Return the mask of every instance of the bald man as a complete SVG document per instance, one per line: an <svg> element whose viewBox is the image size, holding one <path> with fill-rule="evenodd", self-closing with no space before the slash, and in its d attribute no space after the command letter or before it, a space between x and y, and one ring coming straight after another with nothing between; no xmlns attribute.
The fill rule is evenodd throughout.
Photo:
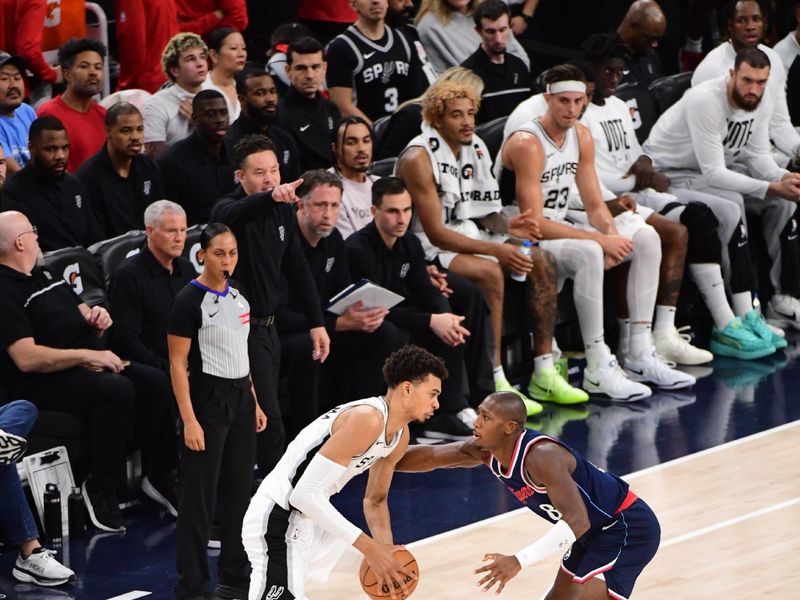
<svg viewBox="0 0 800 600"><path fill-rule="evenodd" d="M174 438L174 422L167 417L171 401L168 378L159 370L145 365L129 364L113 353L102 348L101 335L112 323L109 313L100 306L88 307L64 280L37 265L40 255L37 230L21 212L9 211L0 214L0 324L0 379L10 397L30 400L40 409L71 413L82 416L90 429L92 474L83 484L83 494L91 521L98 530L122 533L125 529L116 495L125 466L127 435L133 410L147 418L144 453L148 473L143 488L149 496L175 512L175 494L169 475L177 460ZM159 500L147 488L156 488Z"/></svg>
<svg viewBox="0 0 800 600"><path fill-rule="evenodd" d="M623 78L621 83L647 87L657 78L664 76L663 67L659 57L655 51L666 31L667 25L666 17L656 1L650 0L637 0L630 7L627 13L617 30L621 39L633 49L634 54L628 65L629 71Z"/></svg>

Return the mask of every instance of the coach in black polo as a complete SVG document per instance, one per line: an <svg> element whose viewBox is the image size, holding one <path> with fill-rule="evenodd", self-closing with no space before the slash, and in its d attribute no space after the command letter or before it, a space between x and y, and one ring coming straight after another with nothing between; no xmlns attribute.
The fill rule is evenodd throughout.
<svg viewBox="0 0 800 600"><path fill-rule="evenodd" d="M143 215L145 210L154 200L164 197L160 172L155 161L142 153L144 133L143 118L138 108L126 101L112 106L105 115L106 144L77 170L76 175L87 189L94 213L103 238L108 239L130 231L143 229Z"/></svg>
<svg viewBox="0 0 800 600"><path fill-rule="evenodd" d="M234 166L229 159L223 140L229 126L227 105L221 93L215 90L202 90L192 100L194 133L174 144L160 155L157 161L161 170L166 198L178 203L186 210L188 226L209 222L210 209L218 199L234 190L236 183L234 177Z"/></svg>
<svg viewBox="0 0 800 600"><path fill-rule="evenodd" d="M192 263L182 255L186 239L186 216L182 206L167 200L158 200L146 208L144 219L147 235L147 242L140 252L122 262L112 274L109 289L110 306L115 321L111 331L112 349L121 356L158 368L168 374L169 370L166 334L167 330L167 319L177 293L197 275Z"/></svg>
<svg viewBox="0 0 800 600"><path fill-rule="evenodd" d="M236 175L241 183L234 192L221 199L212 210L211 221L226 223L234 232L238 242L239 260L234 274L251 306L251 329L248 345L253 381L258 401L268 418L267 429L258 436L258 464L264 476L272 469L282 455L285 439L285 431L277 398L277 381L280 364L280 343L274 323L274 313L279 300L282 274L303 303L301 307L308 319L314 359L323 362L328 354L330 341L323 323L322 313L313 278L300 244L294 206L288 203L296 201L295 189L301 181L281 185L279 167L273 143L265 136L253 135L242 139L235 148Z"/></svg>
<svg viewBox="0 0 800 600"><path fill-rule="evenodd" d="M10 176L2 192L2 211L11 210L22 212L38 228L39 245L44 252L72 246L88 246L101 238L91 207L87 191L77 177L65 172L69 155L69 139L63 124L56 117L46 116L37 119L30 125L29 144L31 152L31 161L21 170Z"/></svg>

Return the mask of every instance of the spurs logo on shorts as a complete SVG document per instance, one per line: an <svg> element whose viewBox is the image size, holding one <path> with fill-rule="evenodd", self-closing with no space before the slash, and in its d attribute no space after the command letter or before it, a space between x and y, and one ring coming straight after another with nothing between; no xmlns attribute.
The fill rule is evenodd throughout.
<svg viewBox="0 0 800 600"><path fill-rule="evenodd" d="M265 596L265 600L277 600L283 595L284 591L284 586L279 586L273 585Z"/></svg>

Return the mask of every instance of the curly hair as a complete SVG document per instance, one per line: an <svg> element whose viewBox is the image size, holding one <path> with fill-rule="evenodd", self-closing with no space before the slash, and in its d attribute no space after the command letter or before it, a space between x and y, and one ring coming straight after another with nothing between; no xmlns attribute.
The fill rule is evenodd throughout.
<svg viewBox="0 0 800 600"><path fill-rule="evenodd" d="M437 82L430 86L424 95L421 102L422 106L422 114L424 122L428 124L432 124L435 118L443 116L446 109L446 103L455 100L465 98L471 100L476 111L477 111L480 105L480 97L472 87L464 84L453 81Z"/></svg>
<svg viewBox="0 0 800 600"><path fill-rule="evenodd" d="M447 379L448 373L443 360L424 349L412 344L408 344L391 354L384 363L383 370L383 376L389 388L394 388L406 381L416 384L424 380L426 376L432 375L442 380Z"/></svg>
<svg viewBox="0 0 800 600"><path fill-rule="evenodd" d="M163 50L161 58L161 64L162 70L169 80L175 82L175 78L171 73L171 69L179 67L179 61L181 53L189 49L200 48L207 54L208 48L202 38L194 33L184 32L177 34L170 39Z"/></svg>
<svg viewBox="0 0 800 600"><path fill-rule="evenodd" d="M86 38L72 38L58 49L58 59L59 63L63 69L72 69L76 61L77 55L87 51L91 51L97 53L104 61L107 55L107 50L106 46L97 40Z"/></svg>
<svg viewBox="0 0 800 600"><path fill-rule="evenodd" d="M626 63L631 59L633 52L630 46L622 41L617 32L608 34L600 33L589 36L585 39L581 46L583 54L583 58L593 64L598 64L606 60L613 59L620 59Z"/></svg>

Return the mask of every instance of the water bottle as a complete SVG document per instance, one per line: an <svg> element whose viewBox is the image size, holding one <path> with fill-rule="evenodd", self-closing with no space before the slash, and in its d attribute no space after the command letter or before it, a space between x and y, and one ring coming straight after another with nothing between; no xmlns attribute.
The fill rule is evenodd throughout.
<svg viewBox="0 0 800 600"><path fill-rule="evenodd" d="M529 240L524 240L519 250L519 252L526 256L530 257L532 254L532 249L533 243ZM523 282L527 279L527 273L520 273L512 272L511 277L514 281Z"/></svg>
<svg viewBox="0 0 800 600"><path fill-rule="evenodd" d="M58 486L53 483L47 483L45 487L45 491L43 495L44 515L44 523L45 535L51 542L60 543L63 535L63 528L61 502L61 495Z"/></svg>
<svg viewBox="0 0 800 600"><path fill-rule="evenodd" d="M85 533L85 509L84 500L79 487L74 487L68 498L68 513L69 535L71 539L75 539L83 537Z"/></svg>

